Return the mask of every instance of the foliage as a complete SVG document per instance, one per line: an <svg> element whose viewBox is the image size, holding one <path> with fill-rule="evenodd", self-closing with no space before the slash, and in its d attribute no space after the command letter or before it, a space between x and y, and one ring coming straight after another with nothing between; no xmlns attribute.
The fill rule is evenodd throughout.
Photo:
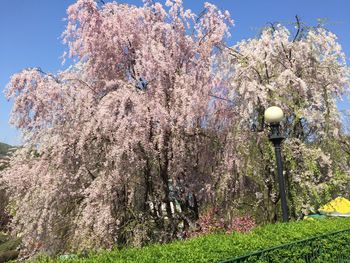
<svg viewBox="0 0 350 263"><path fill-rule="evenodd" d="M9 144L1 143L0 141L0 155L5 155L12 146L8 145Z"/></svg>
<svg viewBox="0 0 350 263"><path fill-rule="evenodd" d="M11 149L15 149L12 146L7 144L3 143L0 142L0 171L4 169L7 165L8 163L8 159L11 152Z"/></svg>
<svg viewBox="0 0 350 263"><path fill-rule="evenodd" d="M19 252L18 248L21 242L20 243L20 239L16 238L12 238L6 235L4 235L1 231L0 233L0 262L6 262L10 260L15 260L18 256Z"/></svg>
<svg viewBox="0 0 350 263"><path fill-rule="evenodd" d="M11 217L9 213L8 213L3 205L1 205L0 212L0 231L4 231L7 230L8 224L10 223L11 219ZM1 196L1 203L2 201L5 205L6 203L7 199L3 196Z"/></svg>
<svg viewBox="0 0 350 263"><path fill-rule="evenodd" d="M10 221L11 217L6 208L8 204L8 197L5 190L0 186L0 231L2 231L6 230ZM0 142L0 171L6 169L4 168L8 167L10 155L11 155L13 147L10 145L3 143Z"/></svg>
<svg viewBox="0 0 350 263"><path fill-rule="evenodd" d="M231 233L234 232L248 232L252 230L252 229L256 227L256 222L252 217L248 216L238 216L233 218L227 219L223 218L219 211L215 209L211 208L201 214L199 218L196 223L196 227L194 227L184 236L189 237L199 236L212 233L221 232Z"/></svg>
<svg viewBox="0 0 350 263"><path fill-rule="evenodd" d="M214 210L216 209L210 208L212 209L208 209L208 211L202 213L196 223L197 223L198 227L193 230L189 232L189 236L191 237L200 235L213 233L217 232L221 232L225 230L225 222L223 218L221 218L217 215L217 211Z"/></svg>
<svg viewBox="0 0 350 263"><path fill-rule="evenodd" d="M214 262L247 254L251 252L312 237L334 231L350 228L350 218L339 218L337 219L327 219L311 221L302 221L287 223L281 223L259 227L248 233L241 233L225 234L221 233L202 236L185 241L179 241L168 244L147 246L141 249L126 249L107 251L101 251L96 253L92 253L86 258L82 257L69 260L65 260L65 262L164 262ZM344 249L343 242L350 239L348 234L325 238L322 242L326 243L327 251L324 251L325 256L334 256ZM282 250L275 254L275 262L283 262L279 256L290 256L291 259L295 258L290 252ZM37 261L40 262L52 262L54 259L46 258ZM306 252L308 248L305 247L298 252ZM290 262L299 262L291 260Z"/></svg>
<svg viewBox="0 0 350 263"><path fill-rule="evenodd" d="M255 220L253 218L249 216L242 216L244 217L240 217L234 218L228 228L228 232L232 232L231 233L235 231L240 232L248 232L255 228L256 226Z"/></svg>

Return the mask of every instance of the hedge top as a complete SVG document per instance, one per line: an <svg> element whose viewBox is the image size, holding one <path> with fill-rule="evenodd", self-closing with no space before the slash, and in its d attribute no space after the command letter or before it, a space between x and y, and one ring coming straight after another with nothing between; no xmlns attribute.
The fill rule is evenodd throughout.
<svg viewBox="0 0 350 263"><path fill-rule="evenodd" d="M218 233L195 238L184 241L178 241L167 244L156 244L140 248L135 248L117 249L110 251L100 251L95 253L91 253L86 257L75 256L64 260L66 262L142 262L146 263L151 262L216 262L250 253L259 250L308 238L322 234L341 230L350 229L350 218L326 218L328 219L309 221L301 221L286 223L281 223L259 227L249 233L236 233L230 234ZM53 262L52 259L42 258L38 262Z"/></svg>

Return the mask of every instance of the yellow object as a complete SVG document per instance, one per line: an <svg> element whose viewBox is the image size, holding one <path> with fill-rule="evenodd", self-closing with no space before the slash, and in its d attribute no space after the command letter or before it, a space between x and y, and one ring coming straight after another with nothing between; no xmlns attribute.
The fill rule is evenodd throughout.
<svg viewBox="0 0 350 263"><path fill-rule="evenodd" d="M306 220L310 221L314 221L316 219L306 216L305 215L303 219Z"/></svg>
<svg viewBox="0 0 350 263"><path fill-rule="evenodd" d="M348 199L341 197L337 197L337 198L328 203L319 209L320 212L324 214L336 213L343 214L349 214L350 212L350 202Z"/></svg>

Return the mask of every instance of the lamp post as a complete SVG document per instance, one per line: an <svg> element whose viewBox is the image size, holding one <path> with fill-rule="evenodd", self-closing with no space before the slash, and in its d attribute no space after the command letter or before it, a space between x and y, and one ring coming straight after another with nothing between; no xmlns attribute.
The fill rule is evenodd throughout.
<svg viewBox="0 0 350 263"><path fill-rule="evenodd" d="M282 212L283 222L288 222L288 213L286 195L285 191L285 187L283 173L283 169L281 153L281 144L284 138L280 133L280 122L283 118L284 114L281 108L274 106L267 108L264 114L265 121L270 125L271 131L269 138L269 140L273 143L275 150L278 178Z"/></svg>

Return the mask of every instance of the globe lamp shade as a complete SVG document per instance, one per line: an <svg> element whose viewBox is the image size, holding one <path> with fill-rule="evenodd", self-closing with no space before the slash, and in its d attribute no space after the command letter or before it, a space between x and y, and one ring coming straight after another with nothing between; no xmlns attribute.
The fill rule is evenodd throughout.
<svg viewBox="0 0 350 263"><path fill-rule="evenodd" d="M264 115L265 121L270 124L276 124L280 122L283 119L284 115L282 109L276 106L273 106L266 109Z"/></svg>

